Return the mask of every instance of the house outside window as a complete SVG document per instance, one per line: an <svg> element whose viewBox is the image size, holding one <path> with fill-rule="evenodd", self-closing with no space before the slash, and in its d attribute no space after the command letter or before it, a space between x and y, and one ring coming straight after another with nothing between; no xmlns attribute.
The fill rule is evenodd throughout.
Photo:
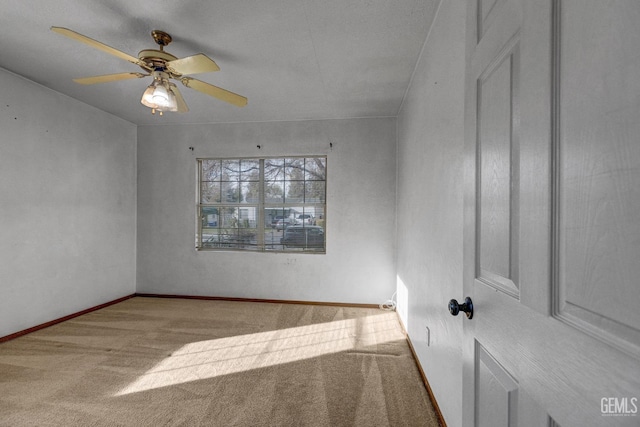
<svg viewBox="0 0 640 427"><path fill-rule="evenodd" d="M196 250L235 250L244 251L325 253L326 235L326 156L307 157L247 158L232 159L206 158L197 159L198 177Z"/></svg>

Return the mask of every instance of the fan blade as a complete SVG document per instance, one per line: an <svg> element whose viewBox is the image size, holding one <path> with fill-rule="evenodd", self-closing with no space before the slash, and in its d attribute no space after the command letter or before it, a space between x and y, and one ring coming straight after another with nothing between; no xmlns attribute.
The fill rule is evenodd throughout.
<svg viewBox="0 0 640 427"><path fill-rule="evenodd" d="M202 53L175 60L166 63L166 67L170 72L182 75L195 74L208 72L219 71L220 69L214 61Z"/></svg>
<svg viewBox="0 0 640 427"><path fill-rule="evenodd" d="M61 27L51 27L51 30L55 32L86 44L92 47L130 62L148 69L150 69L145 63L137 58L102 43L74 31Z"/></svg>
<svg viewBox="0 0 640 427"><path fill-rule="evenodd" d="M87 85L99 83L103 83L116 81L136 78L140 78L149 76L148 74L138 73L130 72L132 73L122 73L112 74L97 76L82 78L73 79L74 82L81 84Z"/></svg>
<svg viewBox="0 0 640 427"><path fill-rule="evenodd" d="M189 111L189 109L181 93L178 89L176 85L172 83L170 83L171 90L172 90L176 97L178 112L180 113L184 113Z"/></svg>
<svg viewBox="0 0 640 427"><path fill-rule="evenodd" d="M229 91L190 77L182 77L180 80L184 86L191 88L206 94L237 106L242 107L247 104L247 98Z"/></svg>

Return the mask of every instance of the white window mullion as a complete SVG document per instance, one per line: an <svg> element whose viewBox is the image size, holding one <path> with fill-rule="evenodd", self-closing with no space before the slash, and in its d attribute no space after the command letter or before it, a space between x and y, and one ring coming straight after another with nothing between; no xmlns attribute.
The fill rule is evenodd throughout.
<svg viewBox="0 0 640 427"><path fill-rule="evenodd" d="M197 229L196 238L197 238L196 245L196 249L202 249L202 222L203 220L201 210L201 200L202 178L202 162L199 158L197 161L197 179L196 204L196 210L195 214L196 218L196 231Z"/></svg>
<svg viewBox="0 0 640 427"><path fill-rule="evenodd" d="M265 244L264 240L265 232L265 212L264 169L264 159L260 159L259 184L259 203L257 216L258 220L257 227L257 244L261 251L265 251Z"/></svg>

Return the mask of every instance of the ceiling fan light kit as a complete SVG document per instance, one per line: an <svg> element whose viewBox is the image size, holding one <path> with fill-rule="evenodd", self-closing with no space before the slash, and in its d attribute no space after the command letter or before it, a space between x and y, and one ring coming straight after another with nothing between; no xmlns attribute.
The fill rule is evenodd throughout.
<svg viewBox="0 0 640 427"><path fill-rule="evenodd" d="M178 58L163 50L172 40L171 36L165 32L157 30L152 31L152 36L160 49L147 49L140 51L137 58L69 29L60 27L50 27L53 31L130 62L139 66L148 74L128 72L74 79L75 82L85 85L137 78L152 77L154 81L145 89L140 102L151 110L153 115L157 110L162 116L165 111L183 113L189 111L182 95L175 84L170 81L172 79L180 81L184 86L240 107L247 105L247 98L186 75L217 71L221 70L212 59L201 53L183 58Z"/></svg>
<svg viewBox="0 0 640 427"><path fill-rule="evenodd" d="M177 98L173 90L170 86L167 73L159 71L153 71L154 81L145 90L141 99L141 103L151 109L153 115L158 110L161 116L166 111L175 112L179 111L178 107Z"/></svg>

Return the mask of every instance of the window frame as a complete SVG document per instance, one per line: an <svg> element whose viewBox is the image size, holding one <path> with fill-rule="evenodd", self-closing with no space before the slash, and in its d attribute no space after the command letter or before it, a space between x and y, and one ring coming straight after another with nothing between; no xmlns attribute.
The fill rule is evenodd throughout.
<svg viewBox="0 0 640 427"><path fill-rule="evenodd" d="M196 230L195 251L210 251L215 252L222 251L270 253L291 253L326 254L327 237L326 228L327 206L327 155L294 155L247 157L196 157L196 210L195 214ZM307 182L324 182L323 202L306 203L306 190L302 201L288 201L285 195L283 201L276 202L265 200L265 161L273 159L300 159L304 161L308 159L324 159L324 180L306 180L306 163L303 172L305 178L301 181L304 187ZM240 163L244 161L257 161L259 165L259 181L245 181L248 182L258 182L258 201L250 203L238 201L234 202L224 201L221 193L220 202L202 203L203 182L209 182L203 180L203 161L236 161ZM237 246L205 246L202 240L204 215L202 210L207 207L217 209L232 208L239 210L243 208L256 209L256 244L248 248ZM307 214L306 208L312 208L317 222L318 216L322 214L324 242L321 248L314 246L307 246L299 248L288 248L280 243L266 243L264 233L268 230L266 210L301 208L302 212L296 212L295 216ZM282 238L286 233L282 229ZM238 184L245 182L239 179ZM303 218L302 226L306 225ZM289 181L283 179L283 184ZM287 168L286 164L282 164L284 168ZM273 246L281 248L276 250ZM282 192L286 192L285 187Z"/></svg>

